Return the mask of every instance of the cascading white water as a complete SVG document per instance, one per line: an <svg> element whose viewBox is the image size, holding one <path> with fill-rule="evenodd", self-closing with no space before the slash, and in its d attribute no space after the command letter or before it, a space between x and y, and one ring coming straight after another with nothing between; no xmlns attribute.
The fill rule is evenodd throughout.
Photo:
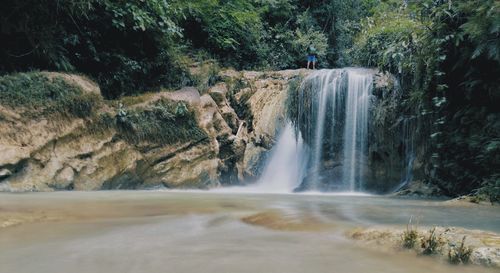
<svg viewBox="0 0 500 273"><path fill-rule="evenodd" d="M323 139L325 123L325 118L327 110L327 102L330 96L335 97L337 92L340 88L340 82L338 73L335 70L330 73L315 73L310 76L313 86L311 87L319 91L319 97L318 108L312 110L317 112L314 140L312 164L313 174L310 179L314 181L318 181L318 175L321 170L320 165L321 165L323 144ZM311 189L316 190L318 186L313 181ZM331 106L335 107L335 100L333 100L334 104Z"/></svg>
<svg viewBox="0 0 500 273"><path fill-rule="evenodd" d="M349 185L349 191L358 191L363 190L362 177L364 171L364 167L366 163L366 156L368 144L368 114L373 80L372 75L365 73L360 73L353 71L348 71L348 82L346 106L345 114L346 114L345 122L343 151L344 155L343 164L343 181Z"/></svg>
<svg viewBox="0 0 500 273"><path fill-rule="evenodd" d="M256 185L252 187L253 190L274 193L287 193L291 192L299 185L302 178L304 166L301 159L304 155L304 148L302 139L300 136L296 137L295 135L293 126L288 123L284 129L276 145L271 154L270 160L264 170L262 177Z"/></svg>
<svg viewBox="0 0 500 273"><path fill-rule="evenodd" d="M402 177L400 184L397 186L396 190L400 189L410 182L413 178L413 165L416 158L415 151L415 136L414 132L416 131L416 117L409 117L402 119L402 139L404 150L404 160L405 166L402 170L401 178Z"/></svg>
<svg viewBox="0 0 500 273"><path fill-rule="evenodd" d="M216 190L220 192L245 193L291 193L299 185L303 178L305 165L303 159L308 154L307 149L302 140L300 133L297 135L292 124L287 123L280 134L277 142L271 151L269 159L258 182L252 185L241 187L220 188Z"/></svg>
<svg viewBox="0 0 500 273"><path fill-rule="evenodd" d="M311 153L303 159L307 168L305 176L308 181L302 184L302 190L363 191L363 177L367 161L369 112L373 79L373 70L349 68L345 69L322 70L314 72L304 80L300 92L298 126L305 136L305 144L310 146Z"/></svg>
<svg viewBox="0 0 500 273"><path fill-rule="evenodd" d="M369 109L370 105L373 77L374 71L366 69L349 68L347 69L319 70L309 75L302 83L298 101L298 115L295 129L291 124L287 124L272 151L262 176L256 184L242 188L234 188L230 191L281 193L288 193L294 190L331 191L362 191L364 170L367 163Z"/></svg>
<svg viewBox="0 0 500 273"><path fill-rule="evenodd" d="M380 137L376 131L370 132L370 126L374 125L370 117L371 113L382 107L372 94L375 71L369 69L347 68L315 71L304 79L297 94L292 93L296 106L297 116L291 118L292 126L289 122L282 132L266 163L263 174L257 183L244 187L233 187L222 191L245 192L287 193L294 191L313 191L358 192L373 191L378 187L375 180L380 170L383 176L387 170L376 169L382 159L378 153L385 153L376 140L373 148L369 147L368 140ZM412 170L415 157L413 133L415 125L414 118L404 118L402 124L401 147L399 152L405 165L401 175L400 186L404 185L412 179Z"/></svg>

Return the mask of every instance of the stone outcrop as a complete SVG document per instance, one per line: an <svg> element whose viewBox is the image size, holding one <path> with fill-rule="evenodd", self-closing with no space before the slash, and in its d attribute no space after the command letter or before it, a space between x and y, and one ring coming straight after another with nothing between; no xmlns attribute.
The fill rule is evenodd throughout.
<svg viewBox="0 0 500 273"><path fill-rule="evenodd" d="M289 82L293 79L300 78L307 74L308 70L288 70L272 72L262 72L246 71L240 72L229 70L221 73L221 77L225 83L216 85L209 90L209 94L217 101L221 114L226 122L232 129L234 141L231 148L225 149L222 156L223 166L221 173L221 183L226 184L236 184L252 182L259 177L267 157L267 153L272 147L280 130L284 126L286 115L286 102L288 95ZM228 99L225 101L220 99L224 97Z"/></svg>
<svg viewBox="0 0 500 273"><path fill-rule="evenodd" d="M376 192L391 192L408 188L411 184L414 189L418 185L425 185L419 182L425 179L423 159L426 155L426 138L422 118L411 114L405 107L403 92L399 86L397 78L390 74L378 72L374 78L372 107L370 111L371 117L369 127L369 165L370 175L365 179L370 186L369 190ZM428 196L439 194L438 190L419 190L413 189L411 195ZM418 183L411 183L418 180Z"/></svg>
<svg viewBox="0 0 500 273"><path fill-rule="evenodd" d="M159 100L166 100L176 103L185 103L194 114L197 125L207 136L200 139L190 139L172 144L164 144L148 139L132 142L123 135L117 124L120 101L106 101L94 109L92 117L83 118L65 117L58 115L25 116L21 108L14 109L0 105L0 191L98 190L103 189L138 189L162 187L173 188L203 188L216 187L221 184L241 184L256 178L269 150L272 146L285 119L285 105L289 80L305 72L300 70L276 72L247 72L225 71L220 73L221 81L210 87L204 95L194 88L186 88L173 92L164 91L131 98L124 98L122 102L127 102L124 111L145 111L154 107ZM46 73L47 77L59 77L83 90L100 96L99 87L88 79L73 75L53 73Z"/></svg>
<svg viewBox="0 0 500 273"><path fill-rule="evenodd" d="M464 228L450 227L420 228L414 231L417 233L413 247L409 249L403 247L404 230L391 227L374 227L370 228L359 228L347 232L347 236L364 244L371 246L380 251L386 251L401 250L412 251L419 255L425 253L424 246L428 246L429 241L431 237L431 231L435 235L432 240L436 246L433 253L429 253L425 254L449 261L451 263L465 263L477 265L481 265L496 268L500 268L500 235L496 233L484 231L463 229ZM462 254L461 260L457 258Z"/></svg>

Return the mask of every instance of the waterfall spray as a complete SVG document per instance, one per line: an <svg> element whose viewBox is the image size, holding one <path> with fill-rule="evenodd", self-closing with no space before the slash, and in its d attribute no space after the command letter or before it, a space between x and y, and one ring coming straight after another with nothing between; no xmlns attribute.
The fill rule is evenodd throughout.
<svg viewBox="0 0 500 273"><path fill-rule="evenodd" d="M288 193L292 192L294 188L298 186L302 178L303 173L303 163L301 160L304 150L303 143L300 136L297 139L294 134L293 126L291 124L287 124L280 136L275 148L272 152L269 162L266 167L260 180L254 188L254 190L271 193Z"/></svg>

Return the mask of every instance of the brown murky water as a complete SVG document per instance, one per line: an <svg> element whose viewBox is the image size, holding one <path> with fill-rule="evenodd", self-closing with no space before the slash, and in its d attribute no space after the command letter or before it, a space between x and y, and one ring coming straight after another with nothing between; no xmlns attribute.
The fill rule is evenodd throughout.
<svg viewBox="0 0 500 273"><path fill-rule="evenodd" d="M405 225L410 215L418 215L423 224L432 225L458 226L500 232L500 213L497 207L474 207L452 206L436 201L405 200L379 197L312 195L233 194L189 192L110 191L106 192L80 192L0 194L0 273L36 273L54 272L89 273L164 272L181 273L188 272L219 273L260 272L264 273L379 272L495 272L494 270L480 267L457 267L432 259L417 257L413 254L380 252L363 247L344 237L346 231L358 226L387 225Z"/></svg>

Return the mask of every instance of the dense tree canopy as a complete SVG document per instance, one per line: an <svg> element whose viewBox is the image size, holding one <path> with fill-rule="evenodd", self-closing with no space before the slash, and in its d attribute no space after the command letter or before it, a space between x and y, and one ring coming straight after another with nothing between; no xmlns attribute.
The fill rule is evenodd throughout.
<svg viewBox="0 0 500 273"><path fill-rule="evenodd" d="M307 47L311 42L318 50L320 63L322 67L349 65L352 59L344 51L352 46L353 34L360 28L359 20L368 14L368 7L378 1L351 0L347 1L249 0L156 0L138 1L110 0L45 1L22 0L9 2L2 7L0 36L4 42L0 45L0 71L7 72L34 69L44 69L82 72L91 75L99 81L106 95L111 98L161 86L174 86L189 82L185 69L186 57L195 59L199 55L218 59L223 66L232 66L236 68L269 68L274 69L295 68L303 65Z"/></svg>
<svg viewBox="0 0 500 273"><path fill-rule="evenodd" d="M25 0L23 1L9 1L1 10L1 33L2 43L0 52L1 70L6 71L23 70L33 68L83 72L91 75L98 79L107 96L112 97L164 84L168 85L178 82L180 73L173 61L175 49L172 45L175 38L181 35L180 30L172 20L172 12L165 0L132 1L85 0L41 1Z"/></svg>

